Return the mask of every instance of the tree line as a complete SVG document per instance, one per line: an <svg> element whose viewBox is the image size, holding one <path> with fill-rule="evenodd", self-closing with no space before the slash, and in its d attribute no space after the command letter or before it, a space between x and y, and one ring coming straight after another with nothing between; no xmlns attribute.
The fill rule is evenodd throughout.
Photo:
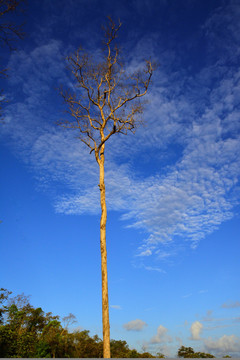
<svg viewBox="0 0 240 360"><path fill-rule="evenodd" d="M45 313L40 306L36 308L30 304L29 297L23 294L13 297L11 292L1 287L0 292L0 358L103 358L103 344L102 340L98 335L90 336L89 330L77 330L71 331L70 328L76 321L75 317L72 313L65 317L61 321L59 315L54 315L50 312ZM126 341L122 340L116 340L110 339L111 358L165 358L163 354L159 353L155 356L148 352L139 352L135 349L130 349ZM181 346L178 351L178 357L185 358L214 358L213 355L201 352L196 352L190 347Z"/></svg>
<svg viewBox="0 0 240 360"><path fill-rule="evenodd" d="M70 314L60 321L60 317L49 312L45 313L41 307L36 308L30 304L29 297L22 294L11 298L11 292L5 289L1 288L0 293L0 358L103 358L103 341L96 335L90 336L88 330L81 330L70 331L68 327L74 323L75 316ZM154 356L147 352L140 353L134 349L130 349L126 341L118 340L111 340L110 343L112 357L119 358L154 358Z"/></svg>

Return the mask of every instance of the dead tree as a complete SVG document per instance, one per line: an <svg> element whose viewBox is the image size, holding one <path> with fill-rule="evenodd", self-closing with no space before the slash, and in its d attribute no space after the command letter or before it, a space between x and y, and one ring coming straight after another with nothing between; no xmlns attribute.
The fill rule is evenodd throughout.
<svg viewBox="0 0 240 360"><path fill-rule="evenodd" d="M89 147L91 153L95 153L95 158L99 166L99 184L101 209L100 232L101 265L102 279L102 312L103 334L103 358L110 358L110 336L108 291L107 268L106 229L107 211L105 197L104 169L105 151L106 141L114 134L127 134L128 131L134 132L136 126L139 121L139 116L143 110L143 106L140 100L147 92L153 72L152 62L148 60L143 63L137 71L133 71L130 66L124 68L120 60L119 48L115 44L115 40L122 23L116 24L109 16L107 25L104 29L104 46L103 53L94 58L87 53L80 49L67 58L71 72L76 83L75 91L62 89L60 91L63 98L68 106L69 119L58 124L64 127L78 130L80 140Z"/></svg>

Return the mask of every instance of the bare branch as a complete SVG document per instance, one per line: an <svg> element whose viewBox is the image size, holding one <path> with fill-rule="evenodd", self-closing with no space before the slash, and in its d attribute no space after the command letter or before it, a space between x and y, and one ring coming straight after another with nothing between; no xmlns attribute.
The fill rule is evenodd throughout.
<svg viewBox="0 0 240 360"><path fill-rule="evenodd" d="M100 233L101 262L102 280L102 309L103 331L103 358L110 358L110 333L109 316L108 293L107 270L106 235L106 225L107 215L105 193L104 171L105 151L105 144L112 135L118 133L126 135L129 131L133 132L139 122L139 117L142 113L143 107L141 99L147 92L153 72L153 68L150 61L146 61L145 68L129 75L124 71L122 63L119 60L119 49L114 43L121 25L116 26L112 19L108 18L109 21L107 26L104 30L104 45L105 51L103 56L90 56L80 49L68 57L69 66L75 83L75 87L74 91L60 89L64 101L68 107L69 118L63 122L59 123L61 126L73 129L79 131L79 138L86 146L90 148L90 154L94 152L96 160L99 166L99 183L101 208Z"/></svg>
<svg viewBox="0 0 240 360"><path fill-rule="evenodd" d="M102 147L111 136L118 133L125 134L129 131L133 132L139 121L138 115L142 115L143 109L140 99L147 93L153 72L153 67L150 60L146 60L143 68L127 76L119 57L120 53L118 47L115 43L121 24L120 20L118 25L110 18L108 18L108 23L104 30L104 42L105 51L102 56L98 54L98 58L91 56L80 48L73 54L67 58L69 67L75 82L75 91L65 90L61 89L60 92L65 102L68 106L68 112L71 116L64 122L58 124L73 129L78 129L80 133L79 138L91 149L90 153L95 151L96 161L100 153Z"/></svg>
<svg viewBox="0 0 240 360"><path fill-rule="evenodd" d="M12 50L14 49L13 44L17 37L18 38L22 39L24 37L24 33L22 29L22 25L18 25L12 22L7 21L9 22L1 22L0 25L0 40ZM0 0L0 19L16 11L19 6L23 1L24 0Z"/></svg>

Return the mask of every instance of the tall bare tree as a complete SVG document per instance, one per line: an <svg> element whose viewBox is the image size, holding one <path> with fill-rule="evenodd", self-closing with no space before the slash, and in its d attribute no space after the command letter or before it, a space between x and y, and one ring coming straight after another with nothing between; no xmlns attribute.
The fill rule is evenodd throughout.
<svg viewBox="0 0 240 360"><path fill-rule="evenodd" d="M59 123L62 127L77 129L80 133L79 137L82 142L89 147L91 153L95 153L95 158L99 166L99 184L101 209L100 232L101 265L102 281L102 312L103 334L103 354L104 358L110 358L110 336L108 290L107 269L106 231L107 211L106 207L104 173L105 149L106 142L112 135L121 133L126 135L128 131L134 132L136 126L139 121L139 116L143 110L143 106L140 100L147 93L152 75L153 69L151 61L147 60L139 70L133 71L130 67L124 69L123 65L120 61L120 54L119 47L114 43L122 23L116 25L113 20L109 17L106 27L103 28L104 32L103 50L102 54L94 58L87 53L80 49L67 58L71 71L76 82L76 91L61 89L61 93L68 107L68 111L71 116L65 121Z"/></svg>

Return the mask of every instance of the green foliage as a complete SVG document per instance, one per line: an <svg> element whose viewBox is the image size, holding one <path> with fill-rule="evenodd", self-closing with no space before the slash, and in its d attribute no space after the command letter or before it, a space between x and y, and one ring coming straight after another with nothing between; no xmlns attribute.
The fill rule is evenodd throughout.
<svg viewBox="0 0 240 360"><path fill-rule="evenodd" d="M178 353L178 357L189 358L191 358L194 353L194 351L191 347L187 347L181 346L181 348L179 348Z"/></svg>
<svg viewBox="0 0 240 360"><path fill-rule="evenodd" d="M53 316L51 312L45 314L41 307L35 308L29 303L29 298L22 294L15 297L10 297L12 293L4 289L0 289L0 358L103 358L103 341L96 335L91 337L88 330L69 332L68 325L75 322L75 317L72 313L63 318L64 328L62 325L58 316ZM134 349L130 349L126 341L120 340L111 340L110 345L112 358L154 358L153 355L147 352L140 353ZM196 352L190 347L181 346L178 351L178 357L187 358L214 358L214 356L208 353ZM157 352L156 358L164 358L163 354ZM231 356L225 355L226 358Z"/></svg>
<svg viewBox="0 0 240 360"><path fill-rule="evenodd" d="M92 358L96 358L103 357L103 344L101 339L96 335L93 338L89 336L89 331L85 330L83 331L78 331L73 333L72 336L73 342L75 346L74 347L74 355L73 357L81 358L85 357Z"/></svg>
<svg viewBox="0 0 240 360"><path fill-rule="evenodd" d="M210 354L201 352L194 352L194 351L191 347L187 347L181 346L178 351L178 357L189 358L214 358L214 356Z"/></svg>
<svg viewBox="0 0 240 360"><path fill-rule="evenodd" d="M139 354L140 356L138 357L143 358L155 358L155 356L154 356L148 352L143 352L145 353ZM157 358L165 358L165 357L162 353L161 356L157 356Z"/></svg>
<svg viewBox="0 0 240 360"><path fill-rule="evenodd" d="M165 355L159 352L156 354L157 359L158 358L165 358Z"/></svg>
<svg viewBox="0 0 240 360"><path fill-rule="evenodd" d="M53 316L52 313L46 313L40 308L34 308L29 302L29 298L22 294L12 298L10 298L11 293L5 289L0 289L0 358L103 358L103 344L101 339L95 334L92 338L89 334L89 331L85 330L81 331L69 332L68 327L69 324L75 322L75 317L71 314L63 319L65 327L62 326L58 316ZM117 358L155 358L148 352L140 353L134 349L130 350L126 341L118 340L111 340L110 344L112 357Z"/></svg>
<svg viewBox="0 0 240 360"><path fill-rule="evenodd" d="M111 357L116 358L126 358L129 352L129 348L126 341L118 340L111 340L110 343Z"/></svg>
<svg viewBox="0 0 240 360"><path fill-rule="evenodd" d="M45 342L41 340L39 340L36 346L35 358L50 358L51 356L51 350L49 345Z"/></svg>

